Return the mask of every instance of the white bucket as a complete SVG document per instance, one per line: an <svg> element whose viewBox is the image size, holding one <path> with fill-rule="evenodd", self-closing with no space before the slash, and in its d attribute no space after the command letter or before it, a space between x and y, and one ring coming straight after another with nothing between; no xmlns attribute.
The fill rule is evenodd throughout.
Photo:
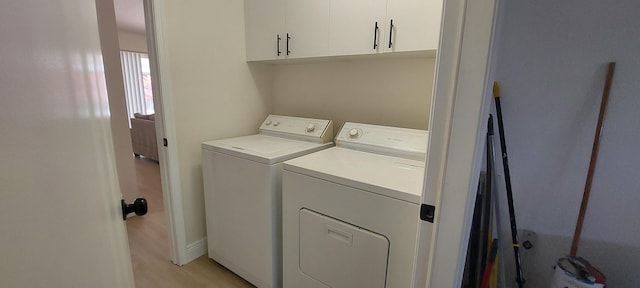
<svg viewBox="0 0 640 288"><path fill-rule="evenodd" d="M554 274L550 288L602 288L606 285L602 274L585 260L581 258L574 258L568 257L566 258L562 258L557 261ZM585 263L591 272L598 272L598 280L588 279L579 275L576 271L576 267L573 266L570 259L574 260L579 259Z"/></svg>

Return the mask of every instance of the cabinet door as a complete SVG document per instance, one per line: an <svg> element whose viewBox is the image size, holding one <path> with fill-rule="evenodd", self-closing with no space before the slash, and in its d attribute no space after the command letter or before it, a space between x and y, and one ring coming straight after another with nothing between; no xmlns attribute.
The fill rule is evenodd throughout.
<svg viewBox="0 0 640 288"><path fill-rule="evenodd" d="M330 15L330 21L329 44L331 55L343 55L374 54L383 51L382 47L386 20L385 22L387 0L331 0Z"/></svg>
<svg viewBox="0 0 640 288"><path fill-rule="evenodd" d="M284 0L245 0L245 22L247 61L266 60L271 60L285 57L284 48L286 38L285 31L284 4ZM278 35L281 39L279 44L280 52L278 56Z"/></svg>
<svg viewBox="0 0 640 288"><path fill-rule="evenodd" d="M285 0L285 21L286 31L289 35L291 39L286 39L287 35L284 36L284 42L286 47L288 42L289 53L288 58L295 58L325 56L328 55L329 37L329 14L330 0Z"/></svg>
<svg viewBox="0 0 640 288"><path fill-rule="evenodd" d="M385 52L398 52L407 51L430 50L437 49L439 41L439 36L442 8L442 0L388 0L387 11L387 19L385 35ZM388 47L391 42L391 48ZM393 25L390 24L392 20Z"/></svg>

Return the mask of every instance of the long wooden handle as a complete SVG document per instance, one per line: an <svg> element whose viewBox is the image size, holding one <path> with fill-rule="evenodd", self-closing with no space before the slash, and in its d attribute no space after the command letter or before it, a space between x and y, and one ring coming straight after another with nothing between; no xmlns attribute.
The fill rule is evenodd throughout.
<svg viewBox="0 0 640 288"><path fill-rule="evenodd" d="M615 67L615 62L610 62L608 66L608 71L606 77L597 124L588 172L582 199L578 218L573 238L570 254L572 256L576 256L585 216L590 196L591 187L595 170L599 148L602 126L605 114L613 78Z"/></svg>

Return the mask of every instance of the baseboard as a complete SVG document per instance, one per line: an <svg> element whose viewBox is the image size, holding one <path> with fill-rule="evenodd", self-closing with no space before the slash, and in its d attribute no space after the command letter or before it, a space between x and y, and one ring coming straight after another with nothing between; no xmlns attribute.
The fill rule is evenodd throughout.
<svg viewBox="0 0 640 288"><path fill-rule="evenodd" d="M187 245L186 254L186 260L184 264L186 264L190 262L207 253L207 239L206 237L191 243Z"/></svg>

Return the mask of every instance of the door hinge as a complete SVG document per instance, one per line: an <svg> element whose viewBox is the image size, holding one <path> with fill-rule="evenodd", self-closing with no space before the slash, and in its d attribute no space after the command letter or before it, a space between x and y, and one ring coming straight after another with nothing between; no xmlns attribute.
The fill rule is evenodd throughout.
<svg viewBox="0 0 640 288"><path fill-rule="evenodd" d="M432 223L434 222L435 206L430 205L426 204L422 204L420 210L420 219L424 221L426 221Z"/></svg>
<svg viewBox="0 0 640 288"><path fill-rule="evenodd" d="M168 142L167 138L163 138L163 145L164 147L168 147Z"/></svg>

